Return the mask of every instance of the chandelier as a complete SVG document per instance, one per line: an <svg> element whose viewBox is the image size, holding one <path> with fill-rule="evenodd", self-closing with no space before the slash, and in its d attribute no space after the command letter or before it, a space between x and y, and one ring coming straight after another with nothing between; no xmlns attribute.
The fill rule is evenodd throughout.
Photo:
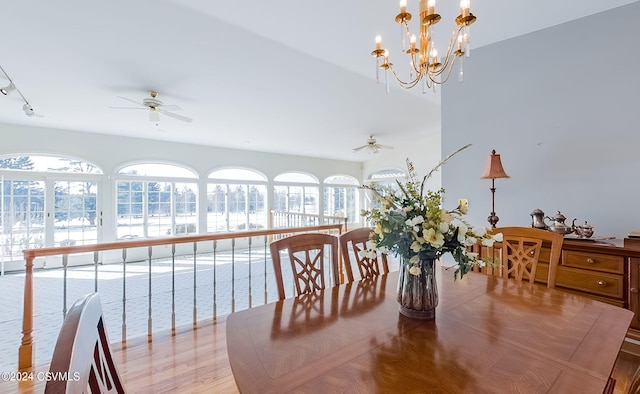
<svg viewBox="0 0 640 394"><path fill-rule="evenodd" d="M469 57L470 25L474 23L476 18L470 11L470 0L460 0L460 6L461 14L455 18L455 25L445 54L442 58L438 58L438 51L435 46L433 36L434 25L440 21L441 16L435 12L435 0L420 0L420 34L418 43L415 34L411 34L409 27L409 22L412 18L411 14L407 12L407 0L400 0L400 13L395 17L395 21L400 24L403 50L410 58L409 67L409 76L407 80L400 78L389 59L389 54L387 50L382 48L382 39L380 35L376 36L376 49L370 54L376 58L376 82L379 82L379 69L385 70L385 79L388 92L389 88L388 70L390 70L401 87L409 89L421 83L423 93L428 89L435 89L436 85L445 83L449 79L454 65L459 58ZM459 80L462 81L463 75L462 59L460 59ZM409 47L405 44L409 40Z"/></svg>

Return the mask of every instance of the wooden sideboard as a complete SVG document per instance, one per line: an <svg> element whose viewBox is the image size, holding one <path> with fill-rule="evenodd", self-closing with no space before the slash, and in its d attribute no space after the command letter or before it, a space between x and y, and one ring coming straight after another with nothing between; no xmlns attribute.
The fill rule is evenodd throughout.
<svg viewBox="0 0 640 394"><path fill-rule="evenodd" d="M640 354L640 239L574 239L566 237L564 241L556 278L556 288L586 296L601 301L629 309L634 312L634 317L630 327L628 337L638 341L638 354ZM536 273L536 281L546 283L548 274L549 248L543 247L540 257L538 269ZM498 253L490 248L483 248L481 254Z"/></svg>

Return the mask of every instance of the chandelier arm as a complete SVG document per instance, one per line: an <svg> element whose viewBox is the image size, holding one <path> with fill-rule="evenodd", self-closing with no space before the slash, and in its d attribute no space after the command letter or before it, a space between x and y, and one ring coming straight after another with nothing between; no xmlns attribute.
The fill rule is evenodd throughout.
<svg viewBox="0 0 640 394"><path fill-rule="evenodd" d="M454 45L464 25L459 25L461 26L456 25L453 30L450 39L444 59L442 67L442 71L438 72L438 75L442 73L448 66L453 54L454 63L457 56L453 51ZM450 65L453 66L453 63Z"/></svg>
<svg viewBox="0 0 640 394"><path fill-rule="evenodd" d="M419 75L414 79L408 82L404 81L398 77L398 76L392 65L390 65L389 69L391 69L393 75L400 86L405 89L409 89L412 88L417 85L420 81L420 75Z"/></svg>
<svg viewBox="0 0 640 394"><path fill-rule="evenodd" d="M447 69L447 73L445 78L440 80L439 82L434 80L433 82L437 84L444 84L449 78L456 62L459 56L454 56L454 58L452 62L450 67ZM437 75L440 75L444 69L440 71L441 72Z"/></svg>

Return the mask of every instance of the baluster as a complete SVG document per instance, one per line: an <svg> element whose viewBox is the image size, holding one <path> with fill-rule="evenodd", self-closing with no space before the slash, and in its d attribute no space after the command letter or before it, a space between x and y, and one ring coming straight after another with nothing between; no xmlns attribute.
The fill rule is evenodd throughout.
<svg viewBox="0 0 640 394"><path fill-rule="evenodd" d="M232 276L231 280L232 300L232 313L235 312L235 242L236 239L234 237L231 241L232 248L231 253L231 258Z"/></svg>
<svg viewBox="0 0 640 394"><path fill-rule="evenodd" d="M152 335L152 277L152 246L148 246L148 274L149 272L148 279L148 336L151 337Z"/></svg>
<svg viewBox="0 0 640 394"><path fill-rule="evenodd" d="M197 263L197 242L194 242L193 245L193 325L197 325Z"/></svg>
<svg viewBox="0 0 640 394"><path fill-rule="evenodd" d="M67 272L68 258L68 254L64 254L62 257L63 271L63 320L66 316L67 310Z"/></svg>
<svg viewBox="0 0 640 394"><path fill-rule="evenodd" d="M217 240L213 240L213 318L215 322L217 319L217 311L216 290L216 270L217 244Z"/></svg>
<svg viewBox="0 0 640 394"><path fill-rule="evenodd" d="M248 307L251 308L252 306L252 258L251 260L252 253L251 255L252 247L252 237L249 237L248 242L248 258L249 270L248 274L249 280L249 285L248 289L249 293L248 302L249 302Z"/></svg>
<svg viewBox="0 0 640 394"><path fill-rule="evenodd" d="M172 332L175 332L176 325L175 302L175 262L176 244L172 244L172 285L171 295L172 301L172 307L171 318L172 322L171 324Z"/></svg>
<svg viewBox="0 0 640 394"><path fill-rule="evenodd" d="M126 342L126 269L127 249L123 248L122 250L123 272L122 279L123 277L122 298L122 342Z"/></svg>
<svg viewBox="0 0 640 394"><path fill-rule="evenodd" d="M98 292L98 267L99 253L98 251L94 251L94 292Z"/></svg>
<svg viewBox="0 0 640 394"><path fill-rule="evenodd" d="M267 281L267 256L268 250L267 252L268 244L268 239L266 235L264 237L264 290L264 304L266 305L268 302Z"/></svg>

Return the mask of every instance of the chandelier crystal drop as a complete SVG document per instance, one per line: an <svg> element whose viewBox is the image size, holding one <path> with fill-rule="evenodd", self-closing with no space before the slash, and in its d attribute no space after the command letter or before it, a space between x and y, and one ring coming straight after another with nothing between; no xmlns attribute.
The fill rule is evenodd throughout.
<svg viewBox="0 0 640 394"><path fill-rule="evenodd" d="M460 15L455 18L455 25L446 51L442 59L438 55L438 51L434 44L433 33L434 25L440 21L441 16L435 12L435 0L420 0L420 31L419 38L409 30L409 22L412 18L411 14L407 12L407 0L400 0L400 12L395 18L401 29L401 39L403 51L409 56L409 76L407 80L400 78L389 59L389 52L382 47L382 37L378 34L375 39L376 47L370 54L376 58L376 82L379 82L379 68L384 70L386 87L389 92L389 79L388 74L390 70L397 81L402 88L409 89L421 84L424 94L428 88L435 90L436 85L445 83L449 78L456 62L460 57L459 80L462 81L463 75L462 58L470 56L470 25L476 21L476 17L470 12L470 0L460 0ZM408 40L410 48L405 48Z"/></svg>

